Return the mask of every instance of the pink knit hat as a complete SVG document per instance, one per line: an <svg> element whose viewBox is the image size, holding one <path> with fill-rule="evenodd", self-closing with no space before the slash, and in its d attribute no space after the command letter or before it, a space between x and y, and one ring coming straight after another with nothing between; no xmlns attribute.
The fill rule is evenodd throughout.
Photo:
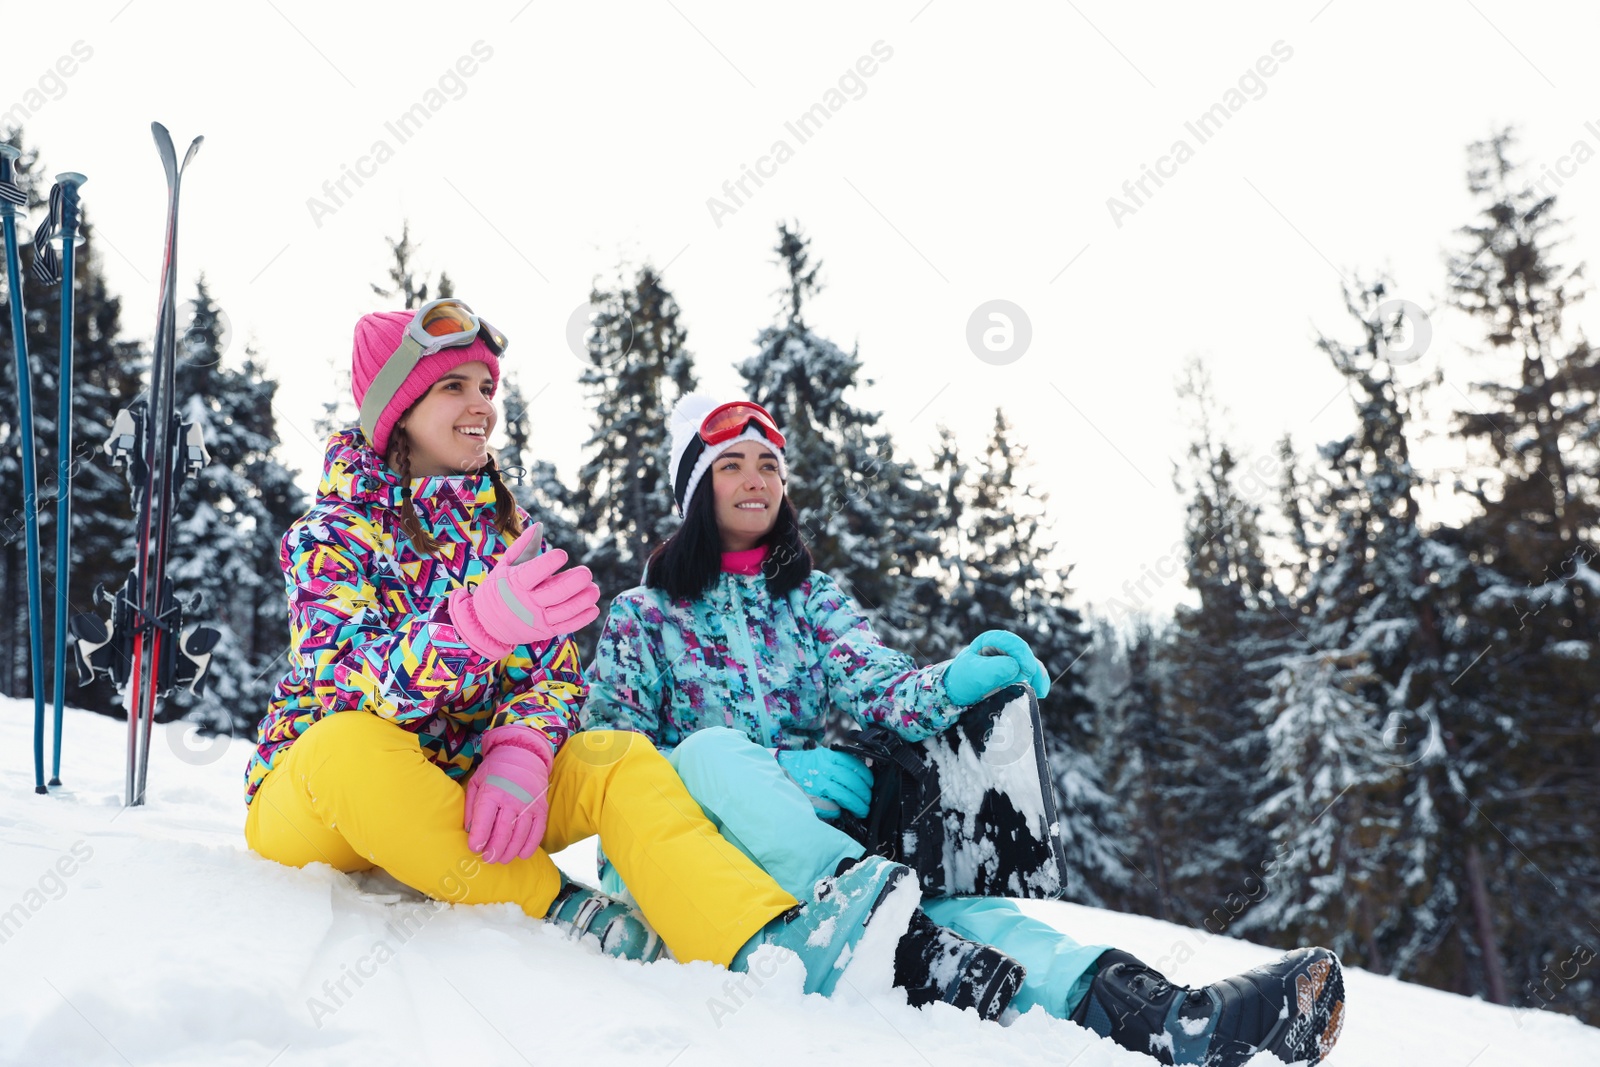
<svg viewBox="0 0 1600 1067"><path fill-rule="evenodd" d="M457 366L474 361L485 362L497 388L500 373L499 360L480 335L468 345L445 348L420 360L383 407L368 437L368 443L381 455L385 454L394 423L442 377ZM352 364L352 389L357 408L361 407L370 388L403 339L406 328L415 316L415 311L369 313L359 319L354 330Z"/></svg>

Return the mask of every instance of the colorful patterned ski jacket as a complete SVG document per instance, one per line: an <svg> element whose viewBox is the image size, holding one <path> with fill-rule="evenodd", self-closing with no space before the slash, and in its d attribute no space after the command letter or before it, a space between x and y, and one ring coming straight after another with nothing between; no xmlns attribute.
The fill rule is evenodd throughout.
<svg viewBox="0 0 1600 1067"><path fill-rule="evenodd" d="M413 504L421 525L442 542L433 556L417 551L399 527L400 480L364 442L359 431L343 431L331 437L316 502L287 532L280 547L290 612L290 669L275 689L246 774L246 803L283 751L315 721L335 712L365 712L385 717L418 734L423 752L453 778L462 779L478 762L482 732L512 722L539 729L557 748L574 729L585 692L580 657L569 636L517 648L504 660L492 661L474 652L456 632L445 609L450 590L477 584L510 543L495 527L494 491L488 476L412 479Z"/></svg>
<svg viewBox="0 0 1600 1067"><path fill-rule="evenodd" d="M942 685L944 662L918 669L910 656L884 646L853 599L825 572L817 571L787 596L773 598L764 576L722 572L712 590L692 600L668 598L664 592L641 585L614 598L588 674L589 692L583 711L584 728L641 731L666 752L697 730L727 725L770 749L796 749L822 743L827 716L834 708L863 724L882 723L910 740L921 740L949 726L963 709L950 704Z"/></svg>

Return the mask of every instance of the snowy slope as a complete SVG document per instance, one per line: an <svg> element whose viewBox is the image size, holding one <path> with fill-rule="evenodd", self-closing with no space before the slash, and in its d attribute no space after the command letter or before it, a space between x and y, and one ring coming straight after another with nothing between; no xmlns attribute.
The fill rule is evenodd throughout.
<svg viewBox="0 0 1600 1067"><path fill-rule="evenodd" d="M121 810L123 725L98 715L68 712L64 760L68 785L45 797L32 794L31 705L0 698L0 1064L175 1064L292 1067L316 1064L761 1064L1071 1064L1075 1067L1147 1067L1152 1062L1036 1011L1003 1028L941 1006L920 1012L898 1004L804 996L789 968L741 995L713 965L629 964L599 958L509 907L436 908L384 878L284 868L245 850L240 782L249 742L194 742L183 726L157 727L147 807ZM1332 1065L1429 1064L1451 1067L1600 1063L1600 1031L1550 1013L1518 1013L1356 971L1348 975L1349 1021ZM1268 959L1267 949L1151 920L1063 904L1029 903L1028 910L1080 938L1119 945L1189 982L1203 982ZM564 868L581 877L592 874L592 849L580 845L559 857Z"/></svg>

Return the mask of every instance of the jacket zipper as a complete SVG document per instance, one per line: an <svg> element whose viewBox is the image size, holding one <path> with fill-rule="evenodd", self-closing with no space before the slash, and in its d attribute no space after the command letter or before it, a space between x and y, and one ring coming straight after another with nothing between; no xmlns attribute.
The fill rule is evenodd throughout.
<svg viewBox="0 0 1600 1067"><path fill-rule="evenodd" d="M747 616L744 610L738 577L728 577L729 591L735 614L739 648L733 650L748 669L748 676L756 704L755 712L762 735L763 747L773 747L773 726L766 707L766 697L759 675L759 661L755 653L753 641L750 635ZM734 640L730 634L730 645Z"/></svg>

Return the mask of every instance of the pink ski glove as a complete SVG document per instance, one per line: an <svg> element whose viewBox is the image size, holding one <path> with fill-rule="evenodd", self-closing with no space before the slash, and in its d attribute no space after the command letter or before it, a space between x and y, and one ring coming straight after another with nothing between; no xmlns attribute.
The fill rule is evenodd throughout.
<svg viewBox="0 0 1600 1067"><path fill-rule="evenodd" d="M460 588L449 594L448 609L453 626L472 649L490 660L504 659L518 645L545 642L556 636L576 632L598 617L599 589L587 567L579 566L563 571L569 556L558 548L540 554L542 523L534 523L510 546L498 562L474 589Z"/></svg>
<svg viewBox="0 0 1600 1067"><path fill-rule="evenodd" d="M530 858L540 845L548 821L548 778L554 751L549 741L537 730L520 724L494 728L483 735L483 758L466 786L465 819L469 847L490 864Z"/></svg>

